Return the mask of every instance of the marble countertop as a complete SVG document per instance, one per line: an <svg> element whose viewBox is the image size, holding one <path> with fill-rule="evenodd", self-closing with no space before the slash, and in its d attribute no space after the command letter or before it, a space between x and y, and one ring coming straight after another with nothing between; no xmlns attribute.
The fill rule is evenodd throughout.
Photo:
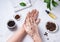
<svg viewBox="0 0 60 42"><path fill-rule="evenodd" d="M15 14L14 9L10 1L8 0L0 0L0 42L8 42L6 40L14 34L14 32L10 31L7 27L7 22L11 19L13 19L16 23L18 26L18 30L20 26L21 27L23 23L28 12L32 10L33 9L37 9L39 12L39 17L37 17L41 19L41 21L39 25L40 35L41 33L40 37L41 36L43 42L60 42L60 4L56 7L52 9L52 11L51 12L55 14L57 18L58 19L53 20L55 19L53 19L49 16L48 15L45 11L46 9L49 10L46 8L46 4L42 1L44 0L34 0L36 1L33 0L32 2L32 6L29 8L28 8L16 13ZM58 24L59 28L59 30L55 33L53 33L47 31L45 27L47 21L52 21ZM29 35L27 35L25 39L24 38L23 42L33 42L33 41ZM18 21L14 19L14 15L16 15L17 14L21 15L21 17L20 21ZM44 36L45 31L46 32L48 32L48 35L49 36ZM49 38L49 40L46 39Z"/></svg>

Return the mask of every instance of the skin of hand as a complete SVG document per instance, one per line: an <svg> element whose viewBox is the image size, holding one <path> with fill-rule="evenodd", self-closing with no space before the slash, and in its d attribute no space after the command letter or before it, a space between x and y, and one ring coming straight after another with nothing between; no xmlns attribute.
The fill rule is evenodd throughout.
<svg viewBox="0 0 60 42"><path fill-rule="evenodd" d="M22 41L27 34L24 28L24 26L22 26L21 29L17 30L7 41L8 42L22 42Z"/></svg>
<svg viewBox="0 0 60 42"><path fill-rule="evenodd" d="M22 41L27 34L25 30L26 25L25 27L26 24L25 23L26 23L25 21L21 28L15 32L12 36L13 37L11 37L6 41L9 42L22 42ZM30 14L29 13L26 17L28 18L28 17L32 15Z"/></svg>
<svg viewBox="0 0 60 42"><path fill-rule="evenodd" d="M38 11L37 10L32 10L32 12L29 12L26 18L26 19L22 27L21 27L22 28L16 31L12 37L9 38L9 39L7 40L7 42L22 42L23 39L24 39L24 37L27 35L27 33L35 40L35 42L39 41L40 42L40 41L39 41L40 39L39 39L38 29L37 29L37 26L40 20L39 19L37 19L37 16L38 16ZM35 39L35 36L37 39ZM29 27L27 28L27 27ZM29 21L30 21L30 22ZM30 24L31 23L31 24ZM29 28L29 29L28 29ZM35 29L34 28L35 28ZM31 30L32 29L32 30ZM35 31L35 32L34 32ZM34 34L35 34L35 35ZM37 35L36 34L37 34Z"/></svg>
<svg viewBox="0 0 60 42"><path fill-rule="evenodd" d="M28 17L26 17L25 23L24 27L25 25L25 29L28 34L34 39L34 42L42 42L42 41L39 35L38 30L38 25L40 21L40 19L37 19L38 15L39 12L35 9L36 10L32 10L32 11L28 13ZM29 14L30 14L30 15L29 16Z"/></svg>
<svg viewBox="0 0 60 42"><path fill-rule="evenodd" d="M39 12L35 9L36 10L31 10L33 11L28 13L28 17L26 17L25 24L26 24L25 27L26 32L31 36L32 36L36 33L38 33L38 26L37 26L40 21L40 19L37 19L38 15ZM30 14L30 15L29 16L29 14Z"/></svg>

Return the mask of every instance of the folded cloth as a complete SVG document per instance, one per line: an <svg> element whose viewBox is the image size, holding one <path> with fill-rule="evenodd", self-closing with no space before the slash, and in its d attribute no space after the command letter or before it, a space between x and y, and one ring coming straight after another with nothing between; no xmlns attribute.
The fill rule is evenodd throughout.
<svg viewBox="0 0 60 42"><path fill-rule="evenodd" d="M31 6L32 4L31 5L31 0L10 0L12 4L12 5L14 8L15 12L17 12L27 8ZM23 2L27 5L25 6L24 7L19 4L22 2Z"/></svg>

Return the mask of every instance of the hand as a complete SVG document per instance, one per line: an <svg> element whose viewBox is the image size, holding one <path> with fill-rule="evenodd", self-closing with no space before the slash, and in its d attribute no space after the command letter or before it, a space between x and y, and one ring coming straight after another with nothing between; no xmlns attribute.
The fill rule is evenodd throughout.
<svg viewBox="0 0 60 42"><path fill-rule="evenodd" d="M26 31L30 36L34 36L34 34L38 34L38 25L40 21L40 19L37 19L38 15L39 12L35 9L36 10L31 10L33 11L29 12L27 16L24 24L26 24L24 26Z"/></svg>

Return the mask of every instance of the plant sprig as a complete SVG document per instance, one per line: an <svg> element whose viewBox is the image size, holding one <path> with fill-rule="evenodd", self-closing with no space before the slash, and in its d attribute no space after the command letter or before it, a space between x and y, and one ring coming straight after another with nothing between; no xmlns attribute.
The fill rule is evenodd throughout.
<svg viewBox="0 0 60 42"><path fill-rule="evenodd" d="M44 0L45 3L47 3L47 8L51 10L51 3L52 5L53 6L55 7L59 4L53 0ZM60 1L60 0L59 0L59 1Z"/></svg>

